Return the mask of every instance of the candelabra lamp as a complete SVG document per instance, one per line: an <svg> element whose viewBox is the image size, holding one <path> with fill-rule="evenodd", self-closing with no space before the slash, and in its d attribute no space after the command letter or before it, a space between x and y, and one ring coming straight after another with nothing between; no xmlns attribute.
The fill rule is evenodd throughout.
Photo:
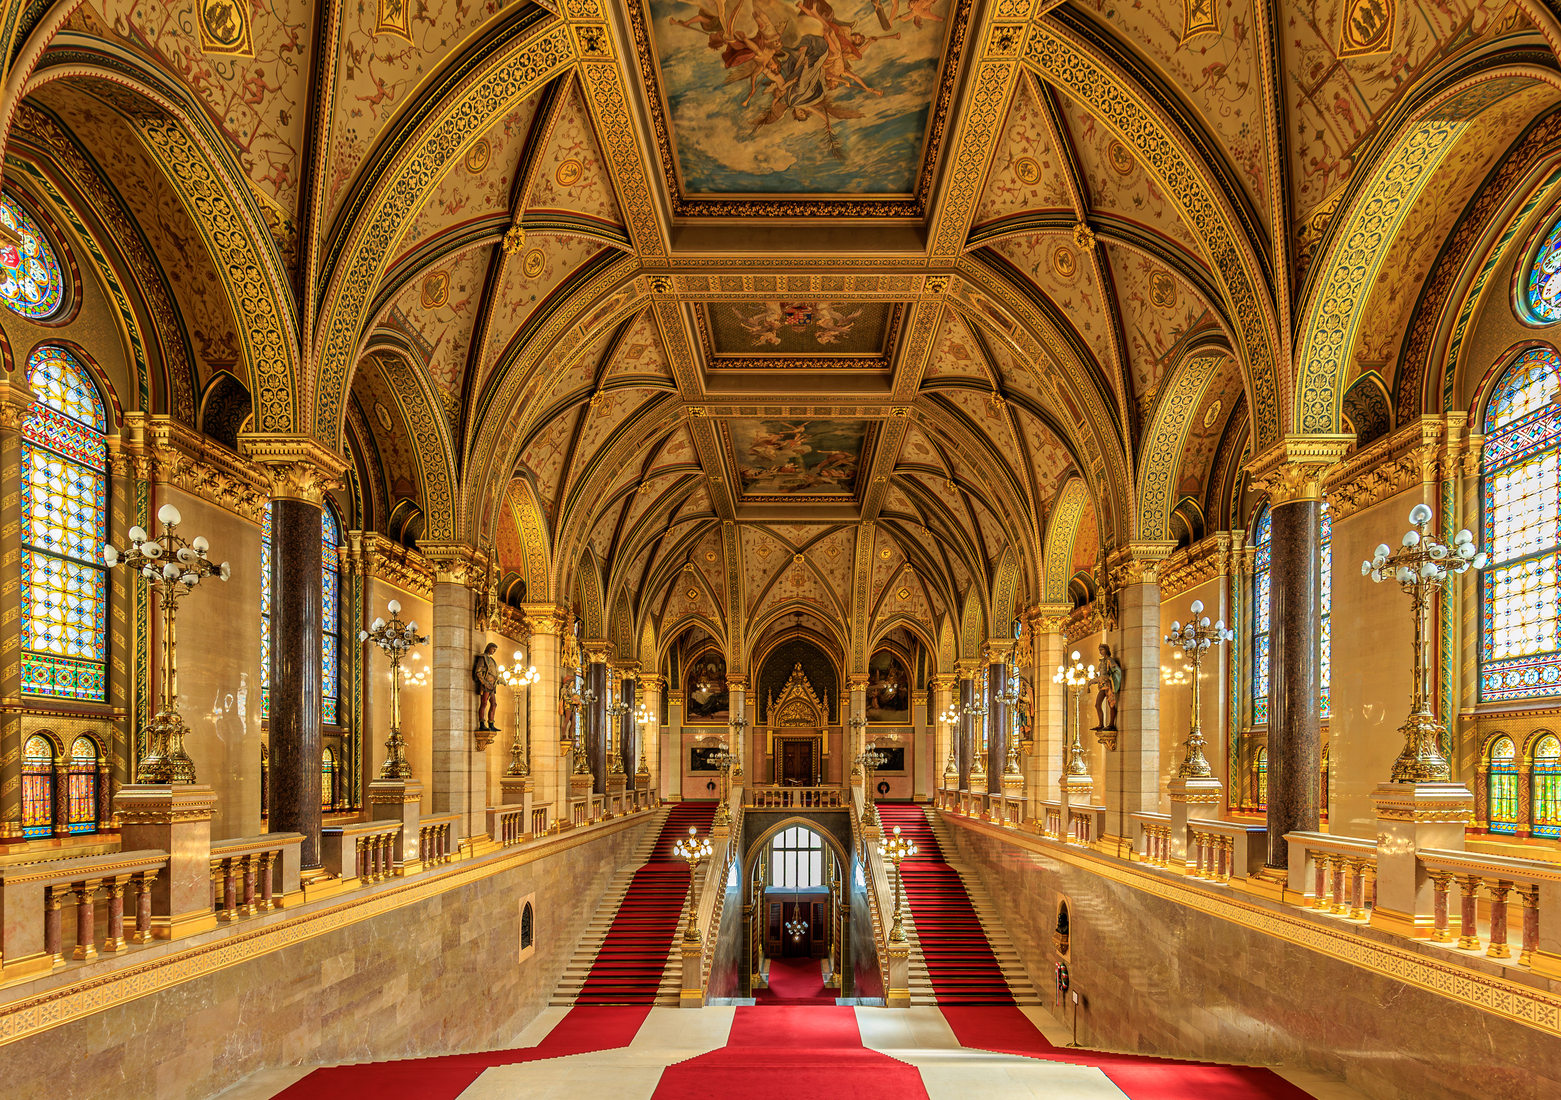
<svg viewBox="0 0 1561 1100"><path fill-rule="evenodd" d="M112 545L104 545L101 556L110 568L120 565L141 574L158 597L162 617L160 694L158 710L147 729L147 751L139 763L135 780L139 784L195 784L195 768L183 745L187 728L177 710L176 624L179 601L213 575L226 582L232 573L227 562L216 564L209 560L209 543L200 535L187 541L176 532L183 518L174 504L164 504L156 514L163 531L155 537L137 525L128 531L130 545L123 553Z"/></svg>
<svg viewBox="0 0 1561 1100"><path fill-rule="evenodd" d="M1061 803L1061 827L1065 837L1068 832L1069 807L1074 804L1088 805L1093 791L1093 781L1090 775L1080 736L1081 724L1082 693L1094 682L1095 666L1084 664L1078 651L1073 651L1067 664L1059 665L1052 681L1063 687L1065 712L1064 719L1067 724L1068 697L1072 699L1071 735L1063 774L1059 780L1059 796Z"/></svg>
<svg viewBox="0 0 1561 1100"><path fill-rule="evenodd" d="M902 893L900 865L905 859L915 856L918 850L915 844L903 836L901 827L897 825L892 829L892 835L880 842L880 854L891 864L894 874L894 887L892 924L888 939L890 943L905 943L902 913Z"/></svg>
<svg viewBox="0 0 1561 1100"><path fill-rule="evenodd" d="M571 685L565 689L568 693L564 702L565 711L570 715L572 775L576 777L590 775L589 759L586 751L584 733L580 719L581 713L593 704L597 696L593 688L587 686L578 691Z"/></svg>
<svg viewBox="0 0 1561 1100"><path fill-rule="evenodd" d="M809 930L809 923L800 916L801 906L798 900L794 897L792 903L794 907L794 912L798 914L790 920L786 921L784 927L786 932L794 942L800 942L807 934Z"/></svg>
<svg viewBox="0 0 1561 1100"><path fill-rule="evenodd" d="M411 778L411 768L405 757L405 743L401 727L400 691L402 661L414 646L426 644L429 637L418 634L416 621L403 622L399 616L401 608L398 601L392 600L386 605L391 619L376 618L367 630L359 630L359 640L363 643L372 643L385 652L391 663L390 734L386 743L387 757L381 769L381 780L407 780Z"/></svg>
<svg viewBox="0 0 1561 1100"><path fill-rule="evenodd" d="M1429 646L1429 617L1436 598L1466 571L1484 569L1488 555L1476 550L1472 533L1466 529L1459 531L1451 544L1443 542L1431 532L1432 509L1420 503L1410 511L1411 529L1402 536L1399 549L1393 551L1385 544L1379 545L1372 558L1362 563L1362 574L1375 582L1396 581L1411 600L1414 627L1411 713L1401 729L1406 742L1391 771L1393 783L1425 783L1449 781L1450 769L1441 744L1446 731L1437 714L1433 696Z"/></svg>
<svg viewBox="0 0 1561 1100"><path fill-rule="evenodd" d="M863 787L863 796L862 825L867 828L875 828L879 826L879 819L873 797L874 792L871 785L873 772L887 761L889 755L874 743L866 745L853 761L857 770L864 774Z"/></svg>
<svg viewBox="0 0 1561 1100"><path fill-rule="evenodd" d="M534 665L522 666L523 654L517 650L513 656L514 664L500 668L499 680L511 689L514 702L514 735L510 751L510 763L505 773L506 777L527 778L531 776L530 732L530 708L529 703L530 689L541 679Z"/></svg>
<svg viewBox="0 0 1561 1100"><path fill-rule="evenodd" d="M1019 671L1016 646L1004 658L1006 676L1001 696L1007 708L1009 728L1004 768L1005 786L1009 784L1009 777L1019 778L1022 774L1019 763L1021 724L1020 705L1023 681Z"/></svg>
<svg viewBox="0 0 1561 1100"><path fill-rule="evenodd" d="M727 745L722 743L715 752L711 753L707 759L708 763L713 764L720 774L720 785L719 802L712 821L714 827L730 827L732 819L729 803L729 775L734 756Z"/></svg>
<svg viewBox="0 0 1561 1100"><path fill-rule="evenodd" d="M972 757L969 777L972 791L977 789L977 781L986 779L986 757L988 753L988 740L986 722L988 713L989 665L983 660L980 673L975 679L972 702L963 705L962 712L972 720L972 731L979 731L979 738L972 737Z"/></svg>
<svg viewBox="0 0 1561 1100"><path fill-rule="evenodd" d="M646 743L653 725L652 717L647 707L642 703L637 706L635 714L635 726L639 731L638 760L635 776L637 789L647 790L650 788L652 775L648 765Z"/></svg>
<svg viewBox="0 0 1561 1100"><path fill-rule="evenodd" d="M621 749L621 718L630 711L630 705L623 697L623 678L621 674L614 676L614 670L608 668L606 678L607 700L603 710L607 718L607 771L609 776L621 776L625 775ZM615 678L617 691L614 690Z"/></svg>
<svg viewBox="0 0 1561 1100"><path fill-rule="evenodd" d="M1223 786L1213 774L1204 754L1205 740L1201 731L1201 662L1214 647L1232 640L1234 635L1221 620L1211 624L1201 601L1194 601L1190 607L1192 619L1185 625L1176 620L1164 641L1182 651L1190 665L1191 694L1189 732L1184 748L1184 757L1169 784L1171 857L1186 859L1186 824L1189 819L1218 818L1220 810Z"/></svg>
<svg viewBox="0 0 1561 1100"><path fill-rule="evenodd" d="M735 716L729 722L730 735L729 743L736 746L736 751L731 775L734 781L741 781L744 777L743 764L744 746L745 742L743 736L747 723L746 718L742 716Z"/></svg>
<svg viewBox="0 0 1561 1100"><path fill-rule="evenodd" d="M950 703L938 717L938 721L944 725L947 732L949 749L947 760L943 774L945 789L957 790L959 777L958 754L958 729L960 717L957 705Z"/></svg>
<svg viewBox="0 0 1561 1100"><path fill-rule="evenodd" d="M698 865L712 855L712 845L709 837L699 838L695 827L690 826L688 837L679 839L673 846L674 855L688 863L690 877L689 890L689 912L684 938L685 943L698 943L700 939L697 923L697 908L695 892L695 885Z"/></svg>

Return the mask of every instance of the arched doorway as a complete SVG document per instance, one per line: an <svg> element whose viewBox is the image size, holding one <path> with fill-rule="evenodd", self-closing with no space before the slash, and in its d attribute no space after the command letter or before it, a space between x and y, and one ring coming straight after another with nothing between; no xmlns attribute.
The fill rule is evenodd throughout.
<svg viewBox="0 0 1561 1100"><path fill-rule="evenodd" d="M849 907L842 856L834 840L803 820L793 818L768 831L751 850L748 937L749 976L755 1003L832 1003L841 990L842 945L848 935Z"/></svg>

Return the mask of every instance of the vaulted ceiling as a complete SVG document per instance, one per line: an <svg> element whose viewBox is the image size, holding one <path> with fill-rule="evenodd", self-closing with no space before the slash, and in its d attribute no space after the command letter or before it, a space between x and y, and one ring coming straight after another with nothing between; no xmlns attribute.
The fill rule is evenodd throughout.
<svg viewBox="0 0 1561 1100"><path fill-rule="evenodd" d="M1313 414L1355 432L1384 413L1344 394L1363 375L1387 395L1422 288L1466 206L1541 126L1558 99L1555 59L1525 3L1215 0L1123 4L1095 0L568 0L557 7L495 1L232 6L248 47L223 55L167 6L104 0L75 8L53 31L27 102L37 122L68 133L122 181L153 173L124 103L70 70L71 58L135 59L185 86L236 160L268 228L300 316L298 418L352 450L371 526L416 513L409 536L490 544L533 600L572 598L586 577L610 629L632 639L697 622L734 651L797 610L839 627L843 649L900 626L937 648L972 594L999 633L998 577L1007 562L1020 601L1037 601L1126 541L1188 539L1232 524L1239 465ZM204 336L193 344L203 377L238 360L244 320L214 296L205 253L172 288ZM1346 246L1395 163L1422 173L1377 231L1376 272L1351 277ZM166 256L194 231L146 185L141 221ZM1338 346L1304 352L1346 290L1357 325ZM1079 528L1063 561L1045 560L1056 515ZM351 349L339 399L331 398L336 348ZM1484 94L1448 99L1458 78Z"/></svg>

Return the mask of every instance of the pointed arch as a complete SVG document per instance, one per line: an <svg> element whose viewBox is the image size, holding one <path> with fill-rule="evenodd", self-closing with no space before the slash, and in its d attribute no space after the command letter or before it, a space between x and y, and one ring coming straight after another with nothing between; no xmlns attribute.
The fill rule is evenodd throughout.
<svg viewBox="0 0 1561 1100"><path fill-rule="evenodd" d="M1044 602L1058 604L1066 602L1073 571L1074 546L1080 522L1090 496L1082 478L1076 476L1068 479L1059 491L1057 499L1051 510L1050 521L1046 532L1043 595Z"/></svg>

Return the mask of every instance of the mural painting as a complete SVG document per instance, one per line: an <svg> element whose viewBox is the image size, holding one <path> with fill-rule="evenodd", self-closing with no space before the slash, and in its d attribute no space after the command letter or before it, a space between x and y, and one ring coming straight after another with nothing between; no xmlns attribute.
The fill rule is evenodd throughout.
<svg viewBox="0 0 1561 1100"><path fill-rule="evenodd" d="M880 302L791 302L771 300L730 302L709 306L710 331L715 352L720 356L831 355L882 355L890 320L891 304Z"/></svg>
<svg viewBox="0 0 1561 1100"><path fill-rule="evenodd" d="M848 496L854 491L868 426L863 422L758 420L738 419L727 423L731 447L744 494L756 495L783 494Z"/></svg>
<svg viewBox="0 0 1561 1100"><path fill-rule="evenodd" d="M866 717L870 723L909 723L911 711L911 680L903 661L890 650L881 649L874 652L869 661L866 694Z"/></svg>
<svg viewBox="0 0 1561 1100"><path fill-rule="evenodd" d="M719 648L709 647L697 654L689 666L685 677L686 693L685 720L690 723L726 723L730 717L729 704L729 692L726 675L726 660Z"/></svg>
<svg viewBox="0 0 1561 1100"><path fill-rule="evenodd" d="M909 196L919 174L952 0L703 0L647 0L684 194L714 196L739 194Z"/></svg>

